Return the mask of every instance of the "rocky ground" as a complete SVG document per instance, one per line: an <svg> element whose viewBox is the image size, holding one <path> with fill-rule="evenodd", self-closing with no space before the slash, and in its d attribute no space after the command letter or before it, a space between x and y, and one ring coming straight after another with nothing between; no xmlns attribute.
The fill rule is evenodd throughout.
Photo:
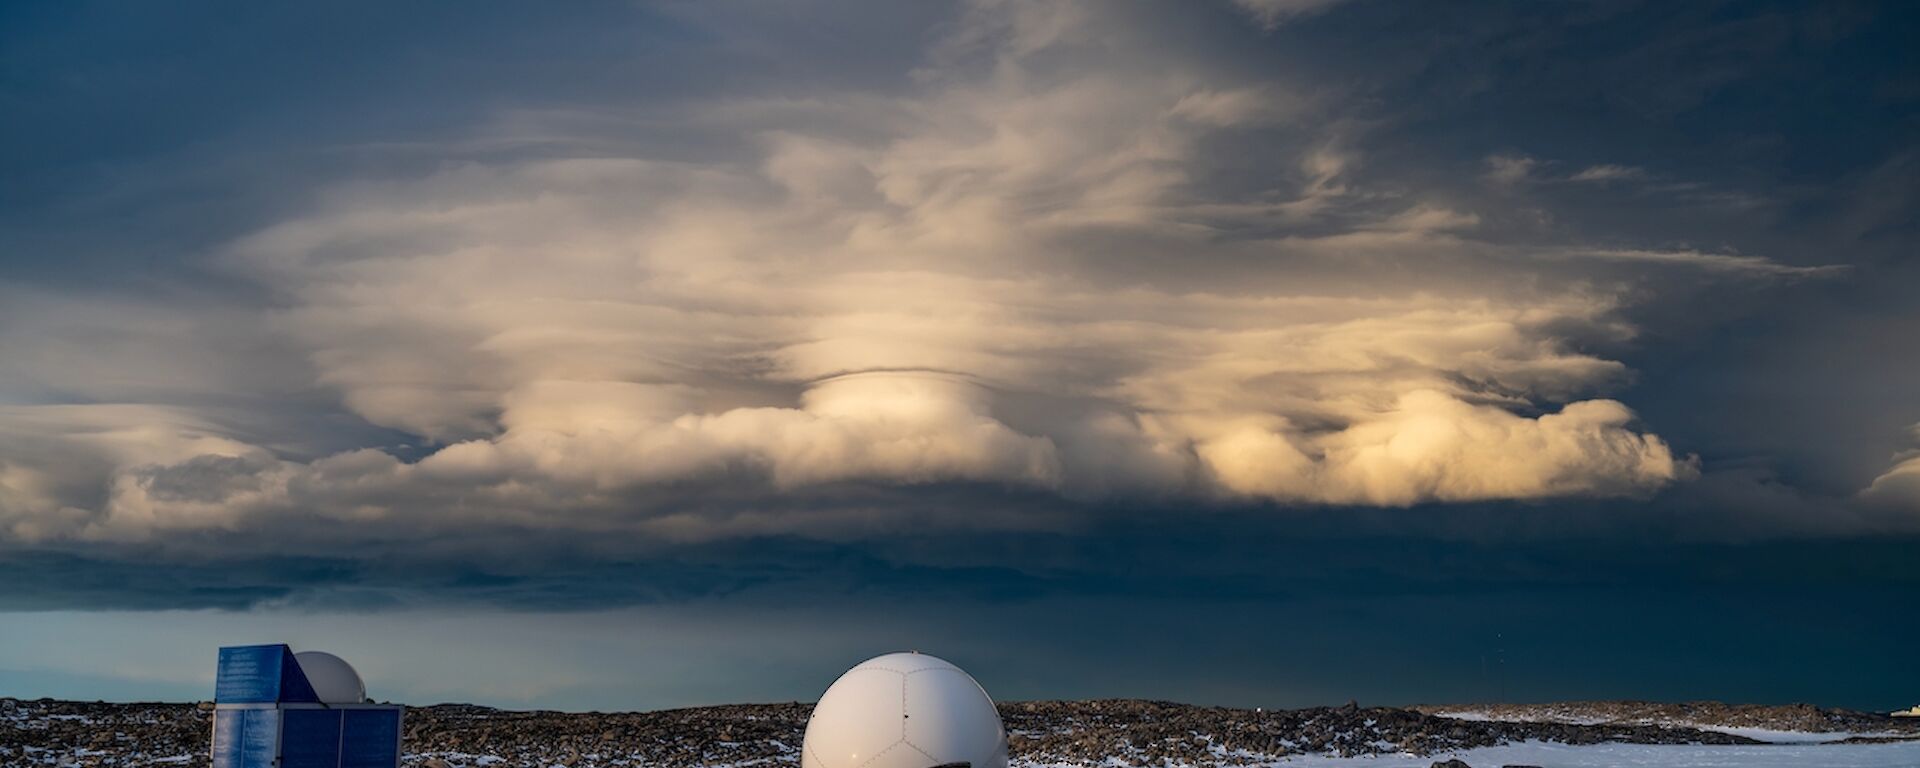
<svg viewBox="0 0 1920 768"><path fill-rule="evenodd" d="M1128 765L1215 768L1263 764L1288 755L1436 754L1445 751L1517 741L1740 744L1756 742L1741 736L1658 724L1670 712L1634 708L1692 707L1681 711L1695 722L1714 717L1781 730L1812 728L1882 733L1919 725L1868 714L1810 708L1780 708L1772 720L1765 709L1708 705L1592 704L1548 722L1452 719L1413 709L1346 707L1261 711L1126 700L1078 702L1020 702L1000 705L1016 764L1058 766ZM722 706L638 713L513 712L463 705L410 708L406 716L406 764L415 768L458 768L462 766L658 766L662 768L793 766L799 763L799 747L811 704ZM210 704L116 704L0 699L0 766L206 765L211 712ZM1601 713L1600 707L1617 707L1618 723L1588 724L1576 720Z"/></svg>
<svg viewBox="0 0 1920 768"><path fill-rule="evenodd" d="M1527 704L1423 706L1414 708L1428 714L1506 721L1631 725L1671 725L1702 728L1745 729L1823 733L1885 734L1858 738L1862 741L1920 737L1920 718L1896 718L1884 714L1822 708L1806 704L1772 706L1728 704L1716 701L1676 703L1629 701L1604 701Z"/></svg>

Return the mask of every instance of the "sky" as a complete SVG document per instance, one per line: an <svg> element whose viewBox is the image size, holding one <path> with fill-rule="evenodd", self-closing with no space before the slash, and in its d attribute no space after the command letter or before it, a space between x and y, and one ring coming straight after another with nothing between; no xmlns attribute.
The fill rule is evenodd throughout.
<svg viewBox="0 0 1920 768"><path fill-rule="evenodd" d="M205 700L217 646L278 641L348 657L377 699L603 711L813 698L844 669L879 653L915 648L959 663L999 699L1134 697L1264 707L1622 698L1819 704L1881 710L1920 703L1920 258L1920 13L1903 3L1403 3L1380 0L719 2L0 4L0 314L0 696Z"/></svg>

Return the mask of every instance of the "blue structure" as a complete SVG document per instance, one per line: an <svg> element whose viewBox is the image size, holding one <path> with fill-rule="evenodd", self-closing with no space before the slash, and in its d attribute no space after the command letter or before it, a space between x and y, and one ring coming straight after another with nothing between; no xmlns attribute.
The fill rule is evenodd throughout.
<svg viewBox="0 0 1920 768"><path fill-rule="evenodd" d="M397 705L322 703L288 645L221 647L217 677L212 746L212 768L397 768L399 764L403 707Z"/></svg>

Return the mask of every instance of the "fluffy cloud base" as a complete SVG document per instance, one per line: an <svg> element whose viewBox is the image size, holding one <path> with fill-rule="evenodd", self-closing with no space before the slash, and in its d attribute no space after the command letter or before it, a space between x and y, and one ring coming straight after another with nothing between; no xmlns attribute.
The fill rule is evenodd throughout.
<svg viewBox="0 0 1920 768"><path fill-rule="evenodd" d="M96 468L110 474L109 492L98 510L52 505L59 468L14 459L0 476L0 492L15 539L68 538L133 541L170 530L237 529L291 514L362 523L421 522L447 516L469 522L543 526L608 525L605 513L635 491L657 486L747 484L777 492L849 482L896 484L973 481L1032 487L1090 499L1123 493L1341 504L1404 505L1418 502L1647 493L1690 472L1659 439L1625 429L1630 413L1613 401L1584 401L1534 419L1426 389L1410 393L1374 420L1318 435L1300 435L1248 418L1196 440L1112 415L1062 425L1062 435L1025 434L991 416L989 389L942 375L868 374L825 382L808 390L797 408L753 407L708 414L678 412L674 393L631 383L543 382L513 396L499 435L456 443L412 464L371 448L304 463L275 459L270 452L184 426L159 423L110 434L70 432L33 441L37 449L59 443L77 450L137 441L115 464ZM649 514L626 521L644 529Z"/></svg>
<svg viewBox="0 0 1920 768"><path fill-rule="evenodd" d="M1908 452L1896 458L1894 465L1878 476L1860 496L1869 503L1908 512L1920 512L1920 452ZM1920 425L1916 425L1910 430L1915 437L1920 437Z"/></svg>
<svg viewBox="0 0 1920 768"><path fill-rule="evenodd" d="M911 92L732 97L631 121L633 132L663 121L734 142L727 161L692 161L669 152L457 161L425 176L336 187L309 211L234 243L220 264L280 302L260 328L264 341L296 352L353 416L431 444L424 458L367 448L304 461L209 415L152 406L17 406L0 415L12 440L0 461L0 527L11 540L137 540L177 530L258 528L297 519L420 527L480 523L629 530L734 498L764 510L807 489L981 482L1084 500L1138 498L1360 505L1648 494L1695 472L1621 403L1595 396L1627 379L1625 367L1586 349L1632 336L1616 311L1633 297L1563 247L1541 257L1480 232L1481 216L1410 196L1366 191L1348 177L1362 158L1337 115L1321 113L1289 83L1226 70L1096 6L980 3L932 48ZM1252 192L1223 182L1216 145L1255 138L1272 152L1250 161L1270 183ZM1248 3L1268 24L1325 3ZM510 115L501 124L550 137L540 115Z"/></svg>

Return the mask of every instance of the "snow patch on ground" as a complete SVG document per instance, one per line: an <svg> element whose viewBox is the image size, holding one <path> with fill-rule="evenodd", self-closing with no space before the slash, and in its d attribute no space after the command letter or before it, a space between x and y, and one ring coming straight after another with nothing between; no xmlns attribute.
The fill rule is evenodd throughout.
<svg viewBox="0 0 1920 768"><path fill-rule="evenodd" d="M1854 732L1848 731L1814 732L1748 727L1739 727L1691 722L1682 720L1646 719L1613 720L1599 717L1585 717L1548 711L1533 717L1505 716L1482 711L1464 710L1434 713L1439 717L1475 722L1550 722L1580 725L1622 724L1627 725L1655 725L1667 727L1687 728L1731 734L1774 744L1808 744L1836 742L1856 737L1880 737L1901 735L1893 732Z"/></svg>
<svg viewBox="0 0 1920 768"><path fill-rule="evenodd" d="M1547 712L1531 717L1508 716L1498 715L1488 712L1467 710L1469 711L1450 711L1434 712L1435 716L1458 720L1480 722L1547 722L1577 725L1600 725L1615 722L1606 718L1596 717L1584 717L1555 712Z"/></svg>
<svg viewBox="0 0 1920 768"><path fill-rule="evenodd" d="M1775 744L1794 744L1835 742L1858 736L1872 736L1889 735L1881 733L1828 732L1811 732L1756 728L1749 728L1707 725L1686 725L1699 729L1719 732L1742 736Z"/></svg>
<svg viewBox="0 0 1920 768"><path fill-rule="evenodd" d="M1276 761L1273 766L1308 768L1427 768L1436 762L1456 757L1473 766L1534 765L1552 768L1631 768L1639 765L1657 768L1914 768L1920 765L1920 742L1846 745L1801 743L1795 744L1735 746L1606 744L1575 746L1555 743L1527 742L1419 757L1407 755L1344 758L1317 756L1296 756Z"/></svg>

